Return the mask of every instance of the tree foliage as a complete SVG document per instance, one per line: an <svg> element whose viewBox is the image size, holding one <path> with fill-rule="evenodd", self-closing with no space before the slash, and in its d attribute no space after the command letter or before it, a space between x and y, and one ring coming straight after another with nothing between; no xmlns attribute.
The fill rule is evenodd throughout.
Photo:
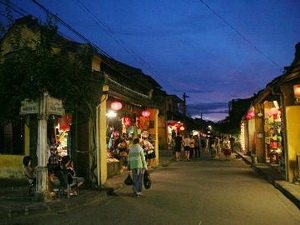
<svg viewBox="0 0 300 225"><path fill-rule="evenodd" d="M75 44L71 52L62 45L53 47L58 37L56 28L52 25L41 25L40 34L40 39L35 43L33 48L30 44L21 45L20 39L15 40L17 46L15 51L6 55L0 65L0 123L7 121L13 121L19 117L20 104L22 100L27 99L37 100L41 96L44 91L48 91L51 96L62 99L66 110L72 112L78 110L87 113L89 108L86 104L94 105L98 100L97 96L99 96L101 81L99 76L97 77L91 70L91 63L93 52L91 46Z"/></svg>

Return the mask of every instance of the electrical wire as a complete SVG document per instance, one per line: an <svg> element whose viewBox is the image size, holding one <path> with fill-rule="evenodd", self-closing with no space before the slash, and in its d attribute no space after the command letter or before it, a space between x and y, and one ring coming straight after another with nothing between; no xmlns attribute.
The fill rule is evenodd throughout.
<svg viewBox="0 0 300 225"><path fill-rule="evenodd" d="M215 10L202 0L198 0L207 8L217 17L221 20L237 34L246 42L255 49L258 53L264 57L274 65L279 68L282 69L282 67L266 54L255 45L247 38L237 29L232 25L223 17L216 12Z"/></svg>
<svg viewBox="0 0 300 225"><path fill-rule="evenodd" d="M75 34L80 38L86 42L90 44L94 47L102 54L109 58L112 58L109 54L94 44L87 38L82 34L77 31L71 26L62 20L61 18L54 14L53 13L38 2L36 0L32 0L32 2L42 9L42 10L46 12L47 15L50 15L58 21Z"/></svg>
<svg viewBox="0 0 300 225"><path fill-rule="evenodd" d="M85 12L89 14L93 17L95 22L100 26L105 33L109 36L121 47L136 60L142 65L140 66L147 66L153 75L157 74L149 63L148 63L140 56L134 51L126 46L125 42L121 39L115 37L114 33L111 28L100 19L84 4L83 4L81 0L76 0L80 8Z"/></svg>
<svg viewBox="0 0 300 225"><path fill-rule="evenodd" d="M0 1L1 4L9 8L10 8L15 12L22 16L26 16L24 15L28 14L26 11L10 2L9 3L6 1Z"/></svg>
<svg viewBox="0 0 300 225"><path fill-rule="evenodd" d="M78 37L85 42L86 42L92 46L99 51L99 53L108 58L102 58L102 59L109 67L117 72L121 75L125 77L128 77L119 70L121 69L116 68L114 63L111 62L111 60L118 64L118 61L116 60L106 52L95 44L93 43L86 37L82 34L75 30L72 26L68 24L64 21L58 16L53 13L48 9L37 1L35 0L30 0L41 9L49 16L49 15L55 19L61 24L69 30ZM21 8L17 6L12 4L11 2L7 3L5 3L1 0L0 0L0 4L1 3L10 8L17 13L22 16L28 15L31 14L27 12ZM108 34L110 33L112 38L113 33L109 27L104 23L100 20L98 18L98 25L102 24L103 27L105 27ZM143 65L147 65L146 61L144 60L140 57L140 62L143 62ZM120 41L119 39L120 45L124 44L121 39ZM92 16L93 14L96 20L97 17L91 12L90 12ZM133 55L136 54L131 50ZM130 49L126 52L130 53ZM73 40L73 38L67 37L72 40ZM89 10L87 7L85 11ZM61 31L57 33L61 34ZM64 34L61 36L67 36ZM139 56L134 57L137 59L138 57ZM148 64L149 68L151 67Z"/></svg>
<svg viewBox="0 0 300 225"><path fill-rule="evenodd" d="M144 60L139 56L131 49L126 47L124 41L118 38L116 38L115 39L114 34L110 27L107 25L101 20L84 4L79 0L77 0L78 3L81 9L89 14L93 17L95 22L101 27L103 31L115 41L118 45L122 47L125 51L136 59L142 62L142 64L146 64L145 60Z"/></svg>

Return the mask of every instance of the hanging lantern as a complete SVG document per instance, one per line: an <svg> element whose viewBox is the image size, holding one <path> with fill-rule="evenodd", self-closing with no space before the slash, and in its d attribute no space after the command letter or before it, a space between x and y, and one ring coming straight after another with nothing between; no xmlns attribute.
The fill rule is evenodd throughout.
<svg viewBox="0 0 300 225"><path fill-rule="evenodd" d="M149 117L151 113L147 110L143 110L145 111L142 111L142 116L145 117Z"/></svg>
<svg viewBox="0 0 300 225"><path fill-rule="evenodd" d="M58 122L59 124L60 130L65 131L70 131L70 127L72 122L72 115L68 114L67 114L63 115L64 116L58 118Z"/></svg>
<svg viewBox="0 0 300 225"><path fill-rule="evenodd" d="M300 84L295 84L294 86L293 84L294 96L297 104L300 103Z"/></svg>
<svg viewBox="0 0 300 225"><path fill-rule="evenodd" d="M122 109L122 103L118 101L115 101L111 103L111 109L117 111L121 109Z"/></svg>
<svg viewBox="0 0 300 225"><path fill-rule="evenodd" d="M246 119L248 120L252 120L250 119L254 118L255 114L253 105L249 110L246 115Z"/></svg>
<svg viewBox="0 0 300 225"><path fill-rule="evenodd" d="M123 120L123 124L126 126L130 126L131 124L131 118L129 117L123 117L122 120Z"/></svg>

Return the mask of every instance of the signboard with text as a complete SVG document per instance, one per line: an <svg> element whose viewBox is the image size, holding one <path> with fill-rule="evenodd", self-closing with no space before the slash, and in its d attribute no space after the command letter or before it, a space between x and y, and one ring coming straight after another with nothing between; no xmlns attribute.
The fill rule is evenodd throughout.
<svg viewBox="0 0 300 225"><path fill-rule="evenodd" d="M46 105L45 111L47 115L64 115L65 113L65 109L64 111L62 100L57 99L49 96L48 95L45 99L46 103L45 107ZM20 115L34 114L38 114L40 109L39 106L40 106L38 101L28 100L30 99L25 99L25 100L21 102L20 113Z"/></svg>
<svg viewBox="0 0 300 225"><path fill-rule="evenodd" d="M25 100L21 102L20 114L22 115L31 114L37 114L39 111L39 105L37 101L36 101L25 99Z"/></svg>
<svg viewBox="0 0 300 225"><path fill-rule="evenodd" d="M47 107L46 112L49 116L50 114L54 115L64 115L65 113L65 109L64 111L62 100L61 100L48 96L47 99Z"/></svg>

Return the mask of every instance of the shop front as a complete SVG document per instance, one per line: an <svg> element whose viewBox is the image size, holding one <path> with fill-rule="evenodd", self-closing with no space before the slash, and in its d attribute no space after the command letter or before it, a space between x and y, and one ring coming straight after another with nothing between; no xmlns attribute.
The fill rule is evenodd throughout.
<svg viewBox="0 0 300 225"><path fill-rule="evenodd" d="M51 115L49 119L48 118L47 133L48 144L49 148L56 148L57 150L57 154L61 157L68 155L70 156L72 155L71 148L71 142L72 144L71 136L70 132L72 123L72 115L70 114L64 114L66 115L57 116Z"/></svg>
<svg viewBox="0 0 300 225"><path fill-rule="evenodd" d="M271 164L275 166L279 169L281 168L281 170L285 168L284 166L285 162L284 157L284 153L282 133L282 123L281 108L277 100L273 100L275 101L265 101L264 104L264 122L265 144L265 158L266 162Z"/></svg>
<svg viewBox="0 0 300 225"><path fill-rule="evenodd" d="M171 121L167 121L167 135L168 145L168 149L172 150L174 147L174 139L176 136L177 135L181 133L181 136L183 131L184 133L185 128L183 123L179 121L173 121L169 120Z"/></svg>
<svg viewBox="0 0 300 225"><path fill-rule="evenodd" d="M156 109L128 102L110 97L107 101L106 109L106 135L107 157L107 176L110 177L122 173L123 170L127 168L127 156L132 143L133 139L138 137L142 140L148 140L153 147L153 153L158 157L157 147L155 148L158 144L156 140L157 129L155 125L157 111Z"/></svg>

